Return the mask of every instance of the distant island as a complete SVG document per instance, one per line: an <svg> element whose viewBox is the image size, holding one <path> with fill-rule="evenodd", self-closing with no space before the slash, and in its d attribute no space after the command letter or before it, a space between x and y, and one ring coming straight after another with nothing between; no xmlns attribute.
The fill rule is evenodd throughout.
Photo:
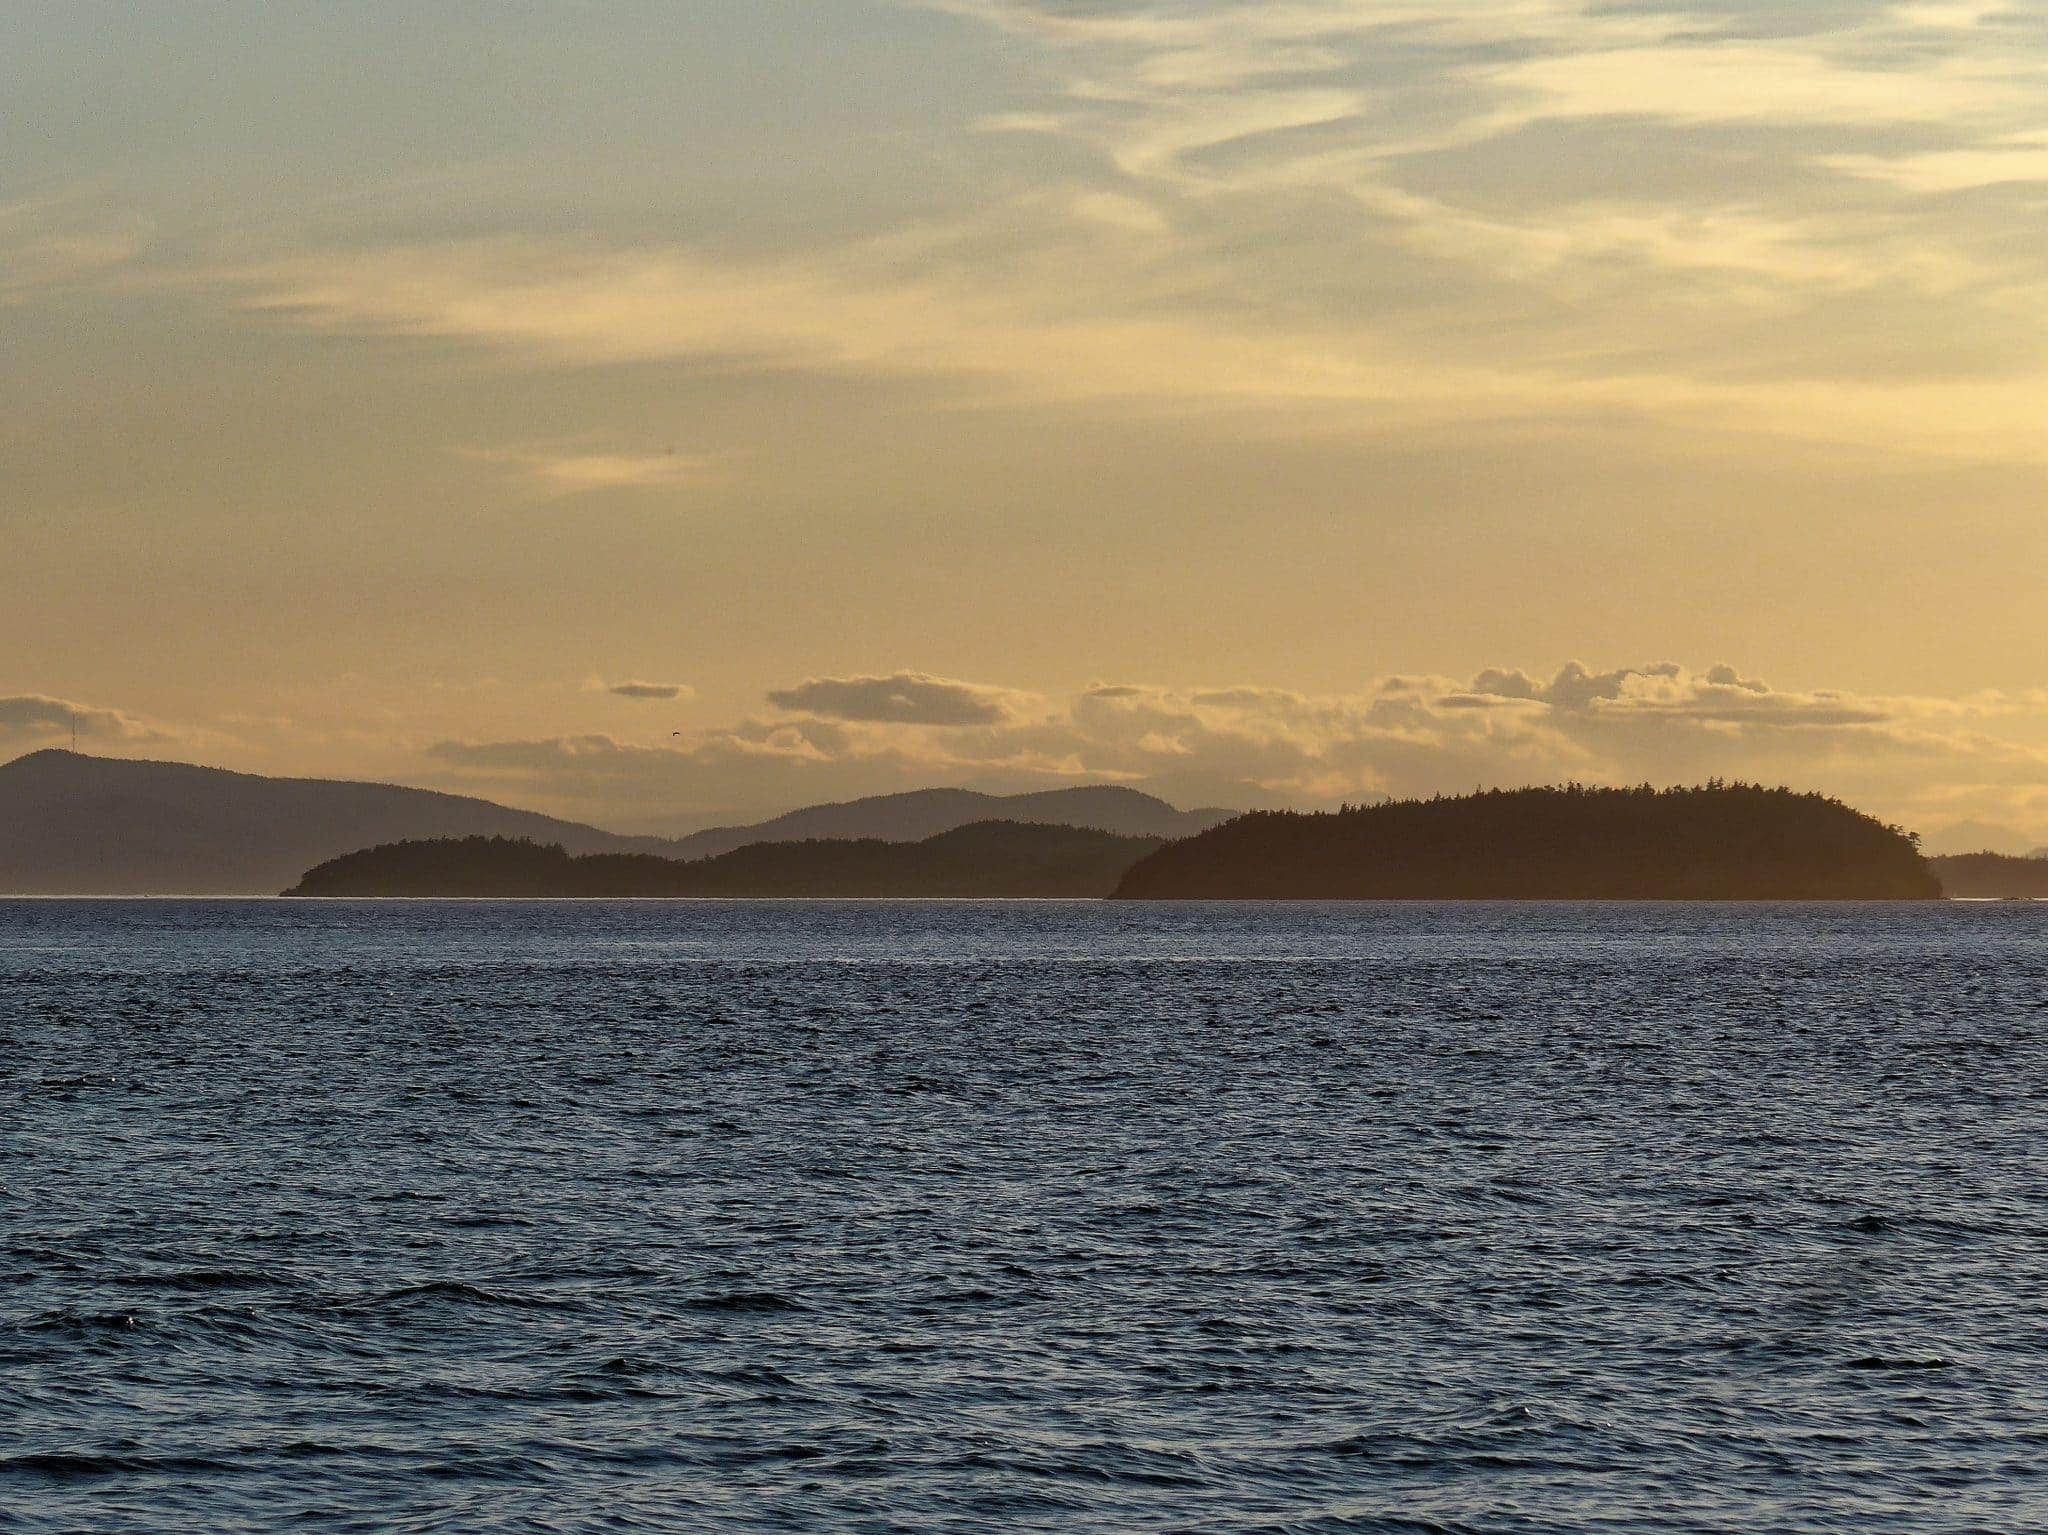
<svg viewBox="0 0 2048 1535"><path fill-rule="evenodd" d="M2048 856L2038 852L2024 857L1988 852L1938 857L1928 861L1949 897L1971 899L2048 899Z"/></svg>
<svg viewBox="0 0 2048 1535"><path fill-rule="evenodd" d="M1103 898L1135 862L1164 845L1160 838L1126 837L1082 827L983 821L910 843L872 839L763 842L712 857L687 861L641 854L572 855L559 845L499 837L403 841L342 856L315 867L283 894L294 897L709 898Z"/></svg>
<svg viewBox="0 0 2048 1535"><path fill-rule="evenodd" d="M1908 834L1822 795L1714 781L1698 788L1536 788L1374 805L1328 813L1253 812L1203 834L1162 847L1135 865L1113 892L1118 899L1444 899L1891 900L1940 898L1943 888Z"/></svg>

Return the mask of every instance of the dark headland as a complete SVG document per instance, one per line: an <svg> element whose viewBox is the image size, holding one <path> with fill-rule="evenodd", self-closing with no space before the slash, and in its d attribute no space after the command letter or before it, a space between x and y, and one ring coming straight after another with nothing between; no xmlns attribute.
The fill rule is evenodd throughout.
<svg viewBox="0 0 2048 1535"><path fill-rule="evenodd" d="M1940 898L1942 888L1907 833L1818 794L1714 782L1699 788L1652 789L1538 788L1384 804L1320 814L1256 812L1153 853L1132 868L1114 892L1121 899L1444 899L1892 900Z"/></svg>
<svg viewBox="0 0 2048 1535"><path fill-rule="evenodd" d="M312 897L680 898L1103 898L1135 862L1162 845L1161 840L1058 825L982 822L914 842L890 842L877 839L762 842L708 858L687 861L629 853L572 856L559 846L495 837L410 841L368 849L320 864L284 894Z"/></svg>

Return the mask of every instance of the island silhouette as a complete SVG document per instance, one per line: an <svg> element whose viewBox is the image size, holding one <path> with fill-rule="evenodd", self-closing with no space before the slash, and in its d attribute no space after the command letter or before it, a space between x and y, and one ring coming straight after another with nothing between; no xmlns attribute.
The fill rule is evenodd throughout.
<svg viewBox="0 0 2048 1535"><path fill-rule="evenodd" d="M1200 835L1164 846L1137 863L1113 892L1118 899L1548 899L1791 900L1936 899L1943 891L1909 834L1820 794L1716 781L1690 788L1594 788L1579 786L1484 791L1468 796L1390 802L1326 813L1254 812Z"/></svg>
<svg viewBox="0 0 2048 1535"><path fill-rule="evenodd" d="M353 853L313 868L285 894L296 896L651 897L1038 897L1152 899L1512 899L1839 900L1939 898L1943 890L1909 834L1819 794L1715 782L1692 789L1545 787L1358 807L1322 814L1255 812L1184 840L1137 838L1056 825L984 821L913 843L832 839L756 844L688 862L648 855L573 855L559 845L495 837L405 841Z"/></svg>
<svg viewBox="0 0 2048 1535"><path fill-rule="evenodd" d="M1948 896L1967 899L2048 900L2048 851L2019 856L1983 851L1975 853L1943 856L1928 860Z"/></svg>
<svg viewBox="0 0 2048 1535"><path fill-rule="evenodd" d="M406 841L364 850L319 865L283 894L298 897L1088 898L1107 897L1134 862L1163 845L1161 839L1124 837L1088 828L997 821L971 824L913 843L875 839L762 842L704 859L686 861L636 854L570 855L561 845L498 837Z"/></svg>

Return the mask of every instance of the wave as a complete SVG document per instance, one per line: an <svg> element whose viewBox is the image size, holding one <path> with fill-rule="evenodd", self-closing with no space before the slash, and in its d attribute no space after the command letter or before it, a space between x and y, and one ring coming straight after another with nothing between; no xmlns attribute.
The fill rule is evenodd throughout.
<svg viewBox="0 0 2048 1535"><path fill-rule="evenodd" d="M775 1292L765 1291L738 1291L697 1296L682 1303L687 1309L706 1312L747 1313L768 1313L799 1312L806 1309L800 1302Z"/></svg>

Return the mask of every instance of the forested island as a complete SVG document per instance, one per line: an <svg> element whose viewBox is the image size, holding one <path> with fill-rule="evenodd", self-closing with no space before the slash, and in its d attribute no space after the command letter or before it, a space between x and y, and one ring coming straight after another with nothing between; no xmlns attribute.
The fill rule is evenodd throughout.
<svg viewBox="0 0 2048 1535"><path fill-rule="evenodd" d="M1548 899L1797 900L1937 899L1943 891L1909 834L1822 795L1715 781L1696 788L1534 788L1345 808L1331 813L1254 812L1192 838L1166 845L1134 865L1114 892L1121 899Z"/></svg>
<svg viewBox="0 0 2048 1535"><path fill-rule="evenodd" d="M814 840L757 843L713 857L687 861L640 854L571 855L558 845L496 836L406 841L375 847L321 863L283 894L309 897L1084 898L1105 898L1132 864L1163 845L1160 838L1122 836L1081 827L999 822L974 823L920 841Z"/></svg>
<svg viewBox="0 0 2048 1535"><path fill-rule="evenodd" d="M2048 856L2015 856L1986 851L1931 859L1930 864L1948 896L1959 898L1990 899L2048 899Z"/></svg>

